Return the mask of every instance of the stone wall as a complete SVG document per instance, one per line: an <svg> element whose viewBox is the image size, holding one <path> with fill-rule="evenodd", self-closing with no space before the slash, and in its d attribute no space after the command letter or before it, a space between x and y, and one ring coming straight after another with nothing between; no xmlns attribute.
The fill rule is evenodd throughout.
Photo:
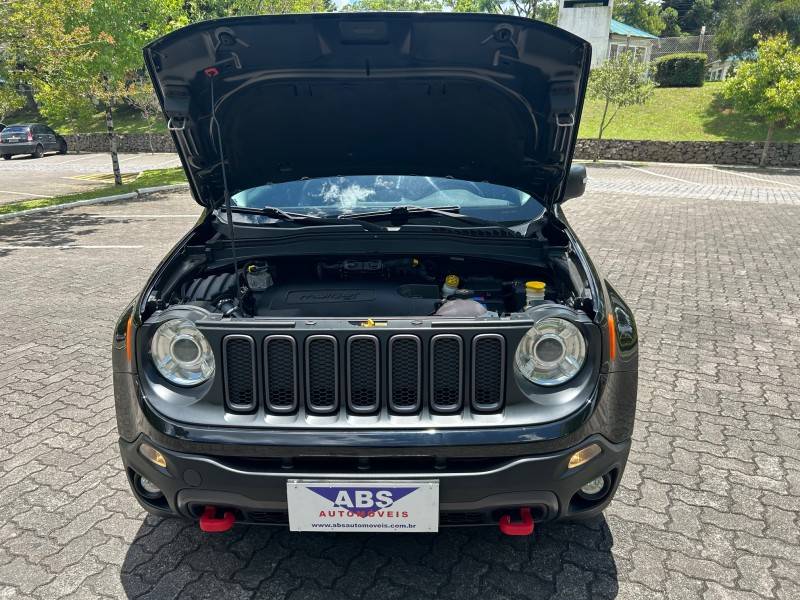
<svg viewBox="0 0 800 600"><path fill-rule="evenodd" d="M578 141L575 157L583 159L594 159L599 146L601 159L614 160L691 163L733 165L758 165L764 145L759 142L690 142L686 141L674 142L622 140L596 140L582 139ZM767 165L777 167L800 167L800 143L774 143L769 150Z"/></svg>
<svg viewBox="0 0 800 600"><path fill-rule="evenodd" d="M117 134L119 152L124 153L157 152L176 152L170 134L166 133L140 134ZM98 133L64 135L70 152L108 152L109 146L107 134Z"/></svg>
<svg viewBox="0 0 800 600"><path fill-rule="evenodd" d="M618 160L736 165L758 165L763 146L761 142L675 142L620 140L602 140L599 144L601 159ZM165 133L152 134L118 134L118 150L123 153L146 152L175 152L170 134ZM104 133L65 135L71 152L108 152L108 140ZM800 167L800 144L774 143L770 149L768 165L778 167ZM577 146L575 158L594 159L598 146L597 140L580 139Z"/></svg>

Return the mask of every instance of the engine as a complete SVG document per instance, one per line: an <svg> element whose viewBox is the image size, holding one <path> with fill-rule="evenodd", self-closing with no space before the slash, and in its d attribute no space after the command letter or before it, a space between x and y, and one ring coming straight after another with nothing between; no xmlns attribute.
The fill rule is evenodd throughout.
<svg viewBox="0 0 800 600"><path fill-rule="evenodd" d="M548 269L461 257L349 258L338 260L308 257L300 259L283 259L252 261L245 263L239 274L229 271L198 276L184 283L169 304L196 304L210 310L239 316L301 318L423 317L436 315L444 317L485 317L500 316L521 311L534 299L565 303L571 293L560 288L554 275ZM536 283L536 289L526 288L526 284ZM240 306L236 301L238 294L243 299Z"/></svg>

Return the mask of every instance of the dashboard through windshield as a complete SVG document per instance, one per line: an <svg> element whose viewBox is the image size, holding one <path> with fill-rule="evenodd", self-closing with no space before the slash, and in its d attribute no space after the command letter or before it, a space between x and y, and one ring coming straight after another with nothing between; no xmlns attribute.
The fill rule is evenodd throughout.
<svg viewBox="0 0 800 600"><path fill-rule="evenodd" d="M257 209L268 207L281 209L291 213L330 217L379 211L401 206L432 208L458 207L460 213L500 223L523 222L536 218L544 212L544 206L526 193L513 188L484 182L476 182L447 178L400 175L379 175L375 176L346 176L317 178L274 184L268 184L240 191L230 198L233 206Z"/></svg>

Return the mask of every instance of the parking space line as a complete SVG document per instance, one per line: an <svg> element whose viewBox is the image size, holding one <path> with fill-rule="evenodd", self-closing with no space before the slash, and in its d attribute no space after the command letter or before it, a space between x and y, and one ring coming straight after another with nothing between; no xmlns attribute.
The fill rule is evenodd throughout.
<svg viewBox="0 0 800 600"><path fill-rule="evenodd" d="M125 158L119 159L119 163L129 162L128 161L145 158L148 156L144 155L135 154L135 155Z"/></svg>
<svg viewBox="0 0 800 600"><path fill-rule="evenodd" d="M52 198L53 196L46 195L40 194L35 194L20 192L5 190L0 190L0 194L8 194L21 195L36 198Z"/></svg>
<svg viewBox="0 0 800 600"><path fill-rule="evenodd" d="M621 165L626 168L643 172L652 175L659 177L670 179L677 181L694 185L702 185L702 184L695 182L675 177L654 172L643 168L626 165Z"/></svg>
<svg viewBox="0 0 800 600"><path fill-rule="evenodd" d="M713 167L705 166L700 167L701 168L722 173L734 175L748 179L770 183L778 185L782 185L797 189L800 189L800 185L796 185L774 180L772 180L756 177L738 172L737 171L721 169Z"/></svg>
<svg viewBox="0 0 800 600"><path fill-rule="evenodd" d="M157 164L150 168L158 168L173 162L177 162L179 165L179 161L180 159L176 156L175 156L166 161Z"/></svg>
<svg viewBox="0 0 800 600"><path fill-rule="evenodd" d="M76 176L72 175L74 176L59 176L59 179L69 180L73 182L84 183L92 183L92 181L90 180L76 179ZM99 182L95 182L93 183L97 183Z"/></svg>
<svg viewBox="0 0 800 600"><path fill-rule="evenodd" d="M54 166L59 166L93 158L103 155L95 154L89 154L81 157L55 163L53 162Z"/></svg>
<svg viewBox="0 0 800 600"><path fill-rule="evenodd" d="M145 246L139 245L89 245L65 244L63 245L0 245L0 250L24 250L47 249L140 249Z"/></svg>
<svg viewBox="0 0 800 600"><path fill-rule="evenodd" d="M141 218L145 219L154 218L152 219L161 218L191 218L195 219L199 217L199 214L121 214L105 214L91 213L86 215L95 218Z"/></svg>

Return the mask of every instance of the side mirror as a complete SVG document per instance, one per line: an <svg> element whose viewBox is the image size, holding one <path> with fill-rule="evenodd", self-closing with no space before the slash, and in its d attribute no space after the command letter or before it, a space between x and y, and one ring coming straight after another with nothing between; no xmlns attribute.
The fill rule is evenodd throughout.
<svg viewBox="0 0 800 600"><path fill-rule="evenodd" d="M566 200L579 197L584 194L588 177L585 165L579 165L573 164L571 167L567 178L565 187L564 200Z"/></svg>

